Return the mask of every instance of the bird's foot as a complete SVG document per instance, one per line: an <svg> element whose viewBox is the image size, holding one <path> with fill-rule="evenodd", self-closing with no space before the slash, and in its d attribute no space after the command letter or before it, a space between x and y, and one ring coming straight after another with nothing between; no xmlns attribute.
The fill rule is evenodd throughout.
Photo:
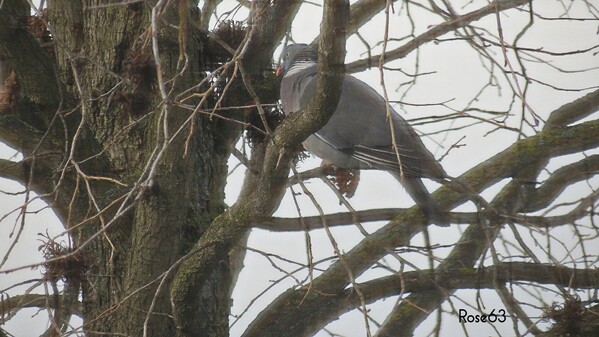
<svg viewBox="0 0 599 337"><path fill-rule="evenodd" d="M353 197L358 186L360 178L360 170L355 170L340 168L332 164L323 161L321 165L324 169L327 175L330 175L332 180L341 194L348 198Z"/></svg>

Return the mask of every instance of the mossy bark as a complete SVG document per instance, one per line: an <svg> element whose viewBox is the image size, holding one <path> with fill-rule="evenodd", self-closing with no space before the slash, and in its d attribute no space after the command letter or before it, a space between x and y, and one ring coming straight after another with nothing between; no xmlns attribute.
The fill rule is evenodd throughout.
<svg viewBox="0 0 599 337"><path fill-rule="evenodd" d="M202 235L205 228L224 208L224 187L227 171L226 162L236 135L216 136L220 131L199 115L190 138L189 113L169 105L160 94L153 72L161 71L166 80L178 76L169 89L176 93L201 81L204 75L202 67L201 40L190 30L182 32L175 28L182 22L178 9L184 2L166 8L159 21L160 69L156 69L156 63L150 44L150 11L155 2L103 7L104 1L88 1L83 5L77 1L56 0L49 3L49 18L56 43L54 51L58 76L66 96L72 98L59 112L71 111L68 140L83 171L90 176L106 177L126 185L90 180L90 189L80 186L76 207L88 211L68 219L76 245L82 245L91 240L83 249L88 270L82 283L84 328L88 336L121 334L140 337L145 327L148 336L174 336L175 327L170 315L168 292L172 275L167 272L193 245ZM215 268L201 296L204 303L195 319L205 321L205 336L225 336L228 328L230 274L226 258L219 268ZM134 189L134 193L124 205L129 205L137 198L133 207L115 221L111 221L118 211L119 203L108 206ZM187 35L185 52L190 60L183 72L179 44L179 34ZM155 176L143 186L135 186L148 175L147 164L155 162ZM72 195L77 179L73 178L60 185L67 195ZM198 19L197 3L190 1L188 12L194 21ZM96 207L108 210L78 226L81 221L97 212ZM156 153L164 144L165 138L170 142L160 158L156 160ZM67 169L67 175L76 176L75 170ZM96 235L106 226L110 226L101 236ZM184 131L172 137L182 126ZM164 277L166 283L157 288Z"/></svg>

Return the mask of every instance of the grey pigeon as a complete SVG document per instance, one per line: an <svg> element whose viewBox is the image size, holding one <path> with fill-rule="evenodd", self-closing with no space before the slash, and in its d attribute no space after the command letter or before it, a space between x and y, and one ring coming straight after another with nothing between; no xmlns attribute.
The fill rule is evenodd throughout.
<svg viewBox="0 0 599 337"><path fill-rule="evenodd" d="M446 217L442 215L437 204L431 197L420 177L426 177L438 181L443 180L447 175L441 166L427 149L411 126L398 114L392 110L391 117L395 135L395 141L400 158L398 162L396 151L393 149L390 125L386 118L386 103L383 97L367 84L350 75L345 75L340 99L336 109L327 124L304 141L303 146L310 152L339 168L351 170L368 169L387 170L401 183L427 216L429 223L440 225L448 225ZM282 62L277 72L283 75L280 91L283 112L287 115L297 112L307 106L314 94L316 88L317 66L317 52L311 46L304 44L291 44L284 48ZM403 178L400 172L399 161L402 166Z"/></svg>

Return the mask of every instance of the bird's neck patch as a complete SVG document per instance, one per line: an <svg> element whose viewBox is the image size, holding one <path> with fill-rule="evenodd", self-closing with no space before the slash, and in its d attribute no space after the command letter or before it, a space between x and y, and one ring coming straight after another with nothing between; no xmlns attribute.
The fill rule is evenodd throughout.
<svg viewBox="0 0 599 337"><path fill-rule="evenodd" d="M313 67L316 63L312 61L305 60L301 60L301 61L294 62L291 67L287 72L285 75L285 77L294 75L307 69Z"/></svg>

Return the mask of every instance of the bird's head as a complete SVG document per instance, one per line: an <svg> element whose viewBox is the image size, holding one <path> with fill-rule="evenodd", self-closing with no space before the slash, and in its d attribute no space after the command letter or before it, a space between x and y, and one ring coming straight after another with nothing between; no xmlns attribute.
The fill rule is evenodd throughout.
<svg viewBox="0 0 599 337"><path fill-rule="evenodd" d="M284 76L290 69L296 65L301 64L313 64L317 62L317 58L318 54L316 50L307 44L290 44L284 48L282 53L283 57L281 62L277 69L277 76Z"/></svg>

